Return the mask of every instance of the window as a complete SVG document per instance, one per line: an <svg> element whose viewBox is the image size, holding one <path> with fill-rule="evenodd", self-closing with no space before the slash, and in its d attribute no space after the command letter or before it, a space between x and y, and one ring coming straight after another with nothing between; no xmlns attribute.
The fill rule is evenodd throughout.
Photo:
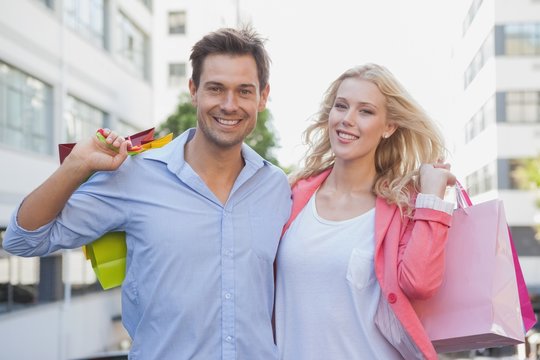
<svg viewBox="0 0 540 360"><path fill-rule="evenodd" d="M184 11L178 11L174 12L169 12L168 18L169 26L169 33L172 34L185 34L186 32L186 12Z"/></svg>
<svg viewBox="0 0 540 360"><path fill-rule="evenodd" d="M503 37L504 35L504 55L540 55L540 23L522 23L520 24L508 24L504 26Z"/></svg>
<svg viewBox="0 0 540 360"><path fill-rule="evenodd" d="M12 256L7 253L0 247L0 313L7 312L22 307L35 304L37 301L37 285L39 274L39 258L25 258L16 256ZM0 228L0 245L5 232L5 228Z"/></svg>
<svg viewBox="0 0 540 360"><path fill-rule="evenodd" d="M105 13L104 0L65 0L66 24L85 38L100 47L105 47L105 22L104 24Z"/></svg>
<svg viewBox="0 0 540 360"><path fill-rule="evenodd" d="M540 256L540 234L539 229L532 226L511 226L510 229L517 252L519 256Z"/></svg>
<svg viewBox="0 0 540 360"><path fill-rule="evenodd" d="M140 29L136 27L134 23L120 12L117 19L118 27L118 42L119 46L118 53L123 60L127 62L132 69L144 79L148 79L147 68L147 37Z"/></svg>
<svg viewBox="0 0 540 360"><path fill-rule="evenodd" d="M493 30L489 34L465 71L464 78L464 88L467 88L489 59L494 56L495 50Z"/></svg>
<svg viewBox="0 0 540 360"><path fill-rule="evenodd" d="M107 115L102 111L72 96L68 95L66 101L65 111L64 115L66 124L66 142L76 142L90 136L95 133L97 129L101 128L106 126Z"/></svg>
<svg viewBox="0 0 540 360"><path fill-rule="evenodd" d="M139 0L142 4L146 6L151 12L152 9L152 0Z"/></svg>
<svg viewBox="0 0 540 360"><path fill-rule="evenodd" d="M54 1L52 0L39 0L37 1L42 3L49 8L52 9L54 8Z"/></svg>
<svg viewBox="0 0 540 360"><path fill-rule="evenodd" d="M540 122L540 92L526 91L521 92L506 92L506 101L505 105L506 111L506 121L516 123L536 123Z"/></svg>
<svg viewBox="0 0 540 360"><path fill-rule="evenodd" d="M463 34L464 36L473 21L475 17L477 12L481 5L483 1L481 0L473 0L471 5L465 18L462 25Z"/></svg>
<svg viewBox="0 0 540 360"><path fill-rule="evenodd" d="M73 251L67 252L62 255L68 259L65 262L68 268L63 269L62 279L65 284L69 278L69 281L74 287L79 286L84 286L94 284L97 280L96 276L94 272L90 261L87 260L82 250L78 249Z"/></svg>
<svg viewBox="0 0 540 360"><path fill-rule="evenodd" d="M47 154L52 154L53 149L52 138L53 123L52 108L53 104L52 97L52 88L39 80L0 61L0 142L16 148Z"/></svg>
<svg viewBox="0 0 540 360"><path fill-rule="evenodd" d="M495 106L495 97L493 94L484 104L472 117L465 125L465 144L471 141L490 125L496 121Z"/></svg>
<svg viewBox="0 0 540 360"><path fill-rule="evenodd" d="M467 190L471 196L486 192L496 188L496 166L495 162L492 162L474 172L466 177Z"/></svg>
<svg viewBox="0 0 540 360"><path fill-rule="evenodd" d="M170 63L169 66L169 78L168 82L169 86L171 86L175 87L180 85L185 81L186 75L186 64L184 63Z"/></svg>

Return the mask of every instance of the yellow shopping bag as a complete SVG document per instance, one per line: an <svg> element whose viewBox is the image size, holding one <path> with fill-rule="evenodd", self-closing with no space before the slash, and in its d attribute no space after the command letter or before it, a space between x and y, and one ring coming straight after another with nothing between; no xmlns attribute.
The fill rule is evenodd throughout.
<svg viewBox="0 0 540 360"><path fill-rule="evenodd" d="M125 276L127 247L126 244L125 232L111 232L104 235L90 244L84 246L83 250L87 259L91 261L92 267L103 289L107 290L121 285Z"/></svg>

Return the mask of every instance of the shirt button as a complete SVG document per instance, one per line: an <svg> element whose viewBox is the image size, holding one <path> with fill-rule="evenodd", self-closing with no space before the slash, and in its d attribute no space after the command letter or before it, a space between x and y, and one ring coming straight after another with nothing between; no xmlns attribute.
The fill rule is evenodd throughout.
<svg viewBox="0 0 540 360"><path fill-rule="evenodd" d="M224 339L228 342L232 342L233 339L232 336L228 336Z"/></svg>
<svg viewBox="0 0 540 360"><path fill-rule="evenodd" d="M226 256L231 257L233 256L233 250L231 249L227 249L226 251L225 249L225 254Z"/></svg>
<svg viewBox="0 0 540 360"><path fill-rule="evenodd" d="M396 302L397 301L397 297L395 293L390 293L387 298L389 303L392 304Z"/></svg>
<svg viewBox="0 0 540 360"><path fill-rule="evenodd" d="M224 299L231 299L232 295L229 293L225 293L224 297L226 298Z"/></svg>

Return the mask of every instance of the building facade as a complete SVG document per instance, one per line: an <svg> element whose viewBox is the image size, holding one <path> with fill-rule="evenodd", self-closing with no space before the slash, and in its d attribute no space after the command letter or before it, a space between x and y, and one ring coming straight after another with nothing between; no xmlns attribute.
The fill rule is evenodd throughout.
<svg viewBox="0 0 540 360"><path fill-rule="evenodd" d="M222 27L235 27L239 21L238 0L208 0L200 1L178 0L154 0L154 13L156 18L154 32L153 64L154 82L154 105L153 119L156 124L164 122L176 109L181 95L189 93L188 83L191 73L189 59L191 48L204 34Z"/></svg>
<svg viewBox="0 0 540 360"><path fill-rule="evenodd" d="M464 179L474 203L496 198L503 200L507 218L519 256L526 282L538 313L540 309L540 239L536 233L536 227L540 222L540 211L537 191L522 189L514 177L515 169L520 165L522 160L540 156L540 0L515 0L510 2L502 0L469 0L462 12L462 28L456 39L453 51L455 71L458 81L455 91L455 136L456 142L454 168L460 179Z"/></svg>

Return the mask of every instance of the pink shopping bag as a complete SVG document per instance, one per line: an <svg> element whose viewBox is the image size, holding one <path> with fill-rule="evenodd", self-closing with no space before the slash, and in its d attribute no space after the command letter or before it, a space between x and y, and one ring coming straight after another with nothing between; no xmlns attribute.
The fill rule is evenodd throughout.
<svg viewBox="0 0 540 360"><path fill-rule="evenodd" d="M431 299L413 302L414 307L437 352L449 352L518 344L524 341L525 333L511 242L502 201L494 200L475 205L466 206L468 198L465 192L459 195L458 207L454 213L446 250L446 265L444 278L440 290Z"/></svg>
<svg viewBox="0 0 540 360"><path fill-rule="evenodd" d="M534 326L536 322L536 318L521 268L517 252L515 248L510 228L507 225L510 242L517 283L518 291L520 302L521 313L525 329L525 333ZM468 194L459 182L457 182L456 186L458 205L460 208L469 207L473 205Z"/></svg>

